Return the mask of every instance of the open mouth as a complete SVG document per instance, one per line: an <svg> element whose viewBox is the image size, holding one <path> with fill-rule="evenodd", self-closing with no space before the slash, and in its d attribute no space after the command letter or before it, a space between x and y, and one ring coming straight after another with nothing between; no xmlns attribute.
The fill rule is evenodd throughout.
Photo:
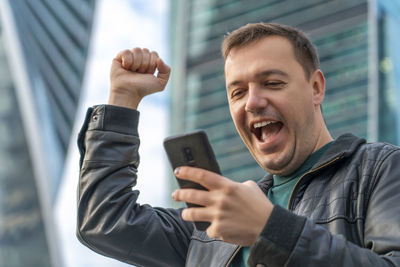
<svg viewBox="0 0 400 267"><path fill-rule="evenodd" d="M261 121L263 122L258 122L253 124L251 128L252 133L255 135L260 142L264 142L266 141L270 138L275 135L280 131L283 126L282 122L276 121Z"/></svg>

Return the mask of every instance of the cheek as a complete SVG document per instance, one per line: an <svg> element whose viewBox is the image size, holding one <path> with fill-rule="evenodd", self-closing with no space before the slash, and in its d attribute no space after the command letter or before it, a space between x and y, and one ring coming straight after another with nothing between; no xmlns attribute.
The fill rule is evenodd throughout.
<svg viewBox="0 0 400 267"><path fill-rule="evenodd" d="M287 116L291 119L297 123L301 124L303 122L308 119L306 117L310 115L310 111L313 107L313 103L312 98L309 94L297 94L290 97L295 101L291 101L285 104L286 109L282 109L287 111Z"/></svg>
<svg viewBox="0 0 400 267"><path fill-rule="evenodd" d="M314 119L313 105L310 101L306 100L292 106L290 110L290 114L288 114L290 127L296 136L296 138L303 138L309 134L310 129L313 129Z"/></svg>
<svg viewBox="0 0 400 267"><path fill-rule="evenodd" d="M236 124L236 119L237 121L239 114L238 116L239 111L237 105L233 103L229 103L229 107L230 113L232 119Z"/></svg>
<svg viewBox="0 0 400 267"><path fill-rule="evenodd" d="M230 104L229 106L230 110L230 114L233 121L237 130L239 133L244 131L245 126L246 128L245 117L245 113L244 109L241 109L239 105L234 104Z"/></svg>

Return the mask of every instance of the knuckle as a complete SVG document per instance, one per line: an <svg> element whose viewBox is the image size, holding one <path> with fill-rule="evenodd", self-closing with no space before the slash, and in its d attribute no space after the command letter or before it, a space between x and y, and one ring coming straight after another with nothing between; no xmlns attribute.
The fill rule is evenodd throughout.
<svg viewBox="0 0 400 267"><path fill-rule="evenodd" d="M200 182L204 182L207 178L207 176L204 172L200 172L198 175L198 179Z"/></svg>
<svg viewBox="0 0 400 267"><path fill-rule="evenodd" d="M219 218L222 218L222 210L223 210L229 205L229 201L227 196L225 195L221 196L218 200L217 203L218 213L217 211L216 216L219 216Z"/></svg>
<svg viewBox="0 0 400 267"><path fill-rule="evenodd" d="M131 54L129 50L122 50L124 51L120 51L117 55L116 58L119 58L121 60L127 60L125 59L130 58L130 54Z"/></svg>
<svg viewBox="0 0 400 267"><path fill-rule="evenodd" d="M190 199L191 195L190 189L180 189L175 192L175 196L176 200L181 201L185 201L189 199Z"/></svg>
<svg viewBox="0 0 400 267"><path fill-rule="evenodd" d="M214 213L214 220L216 223L216 224L223 219L223 214L222 209L218 208Z"/></svg>
<svg viewBox="0 0 400 267"><path fill-rule="evenodd" d="M139 53L143 52L142 51L142 49L138 47L136 47L132 49L132 52Z"/></svg>
<svg viewBox="0 0 400 267"><path fill-rule="evenodd" d="M182 212L182 218L190 220L191 219L194 217L194 210L189 208L185 209Z"/></svg>
<svg viewBox="0 0 400 267"><path fill-rule="evenodd" d="M252 186L257 185L254 181L250 180L248 180L242 183L248 186Z"/></svg>
<svg viewBox="0 0 400 267"><path fill-rule="evenodd" d="M132 52L127 49L124 50L119 53L124 56L128 55Z"/></svg>
<svg viewBox="0 0 400 267"><path fill-rule="evenodd" d="M225 189L225 194L230 195L234 194L238 189L238 184L234 182L226 184Z"/></svg>
<svg viewBox="0 0 400 267"><path fill-rule="evenodd" d="M188 198L190 194L189 194L187 189L181 189L183 190L179 190L180 195L180 199L184 201Z"/></svg>
<svg viewBox="0 0 400 267"><path fill-rule="evenodd" d="M175 196L175 200L180 201L185 201L186 199L186 190L181 189L177 189L179 190L176 190L174 194Z"/></svg>

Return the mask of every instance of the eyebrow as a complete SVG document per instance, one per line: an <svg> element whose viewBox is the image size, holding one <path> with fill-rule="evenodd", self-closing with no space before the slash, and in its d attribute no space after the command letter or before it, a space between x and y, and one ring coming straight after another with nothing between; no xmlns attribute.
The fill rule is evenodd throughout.
<svg viewBox="0 0 400 267"><path fill-rule="evenodd" d="M257 74L256 73L256 78L258 78L272 75L276 74L274 75L278 75L283 76L287 78L290 76L287 73L281 70L277 69L269 69L271 70L266 70L261 72Z"/></svg>
<svg viewBox="0 0 400 267"><path fill-rule="evenodd" d="M278 75L283 76L287 78L290 76L285 72L278 69L269 69L256 74L255 77L257 79L268 76L273 75ZM231 82L227 87L228 91L231 87L233 87L242 83L242 81L238 80Z"/></svg>

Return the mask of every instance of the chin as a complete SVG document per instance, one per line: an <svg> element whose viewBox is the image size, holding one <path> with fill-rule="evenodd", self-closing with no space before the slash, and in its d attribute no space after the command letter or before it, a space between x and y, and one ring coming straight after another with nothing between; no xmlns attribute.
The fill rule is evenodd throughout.
<svg viewBox="0 0 400 267"><path fill-rule="evenodd" d="M258 162L261 167L266 171L271 174L277 175L281 175L284 171L280 165L275 163L276 164L269 162Z"/></svg>
<svg viewBox="0 0 400 267"><path fill-rule="evenodd" d="M269 173L271 174L283 176L287 175L293 172L292 160L292 157L287 156L279 159L277 159L278 155L275 155L273 159L269 160L264 159L264 160L257 161L261 167Z"/></svg>

